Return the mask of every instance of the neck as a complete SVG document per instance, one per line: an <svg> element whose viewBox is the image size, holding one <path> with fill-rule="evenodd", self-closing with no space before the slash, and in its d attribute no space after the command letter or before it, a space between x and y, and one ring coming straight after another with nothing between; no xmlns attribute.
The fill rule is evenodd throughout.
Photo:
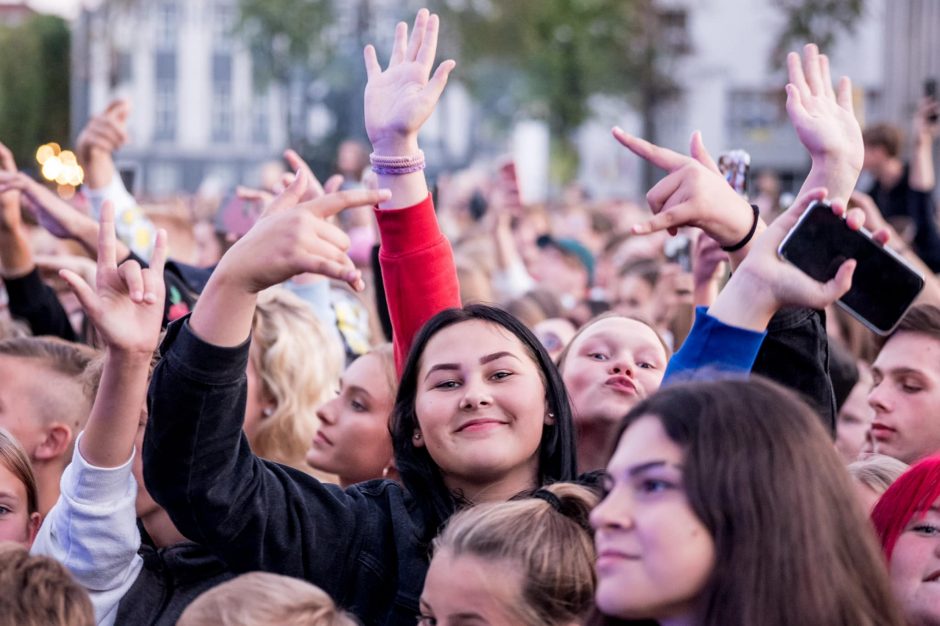
<svg viewBox="0 0 940 626"><path fill-rule="evenodd" d="M163 508L159 508L140 518L143 525L149 535L157 548L161 548L170 546L187 541L186 537L181 534L170 519L168 514Z"/></svg>
<svg viewBox="0 0 940 626"><path fill-rule="evenodd" d="M58 500L60 493L60 484L62 468L57 468L47 465L37 465L35 467L35 474L37 483L38 501L38 509L43 518L45 517Z"/></svg>
<svg viewBox="0 0 940 626"><path fill-rule="evenodd" d="M611 451L612 439L618 427L617 422L612 422L604 418L596 418L576 423L578 472L581 473L604 469Z"/></svg>
<svg viewBox="0 0 940 626"><path fill-rule="evenodd" d="M460 478L445 475L444 482L448 489L474 504L480 504L490 502L502 502L507 501L520 493L534 489L538 486L537 471L537 456L532 463L512 470L505 475L494 480L482 482L464 480Z"/></svg>
<svg viewBox="0 0 940 626"><path fill-rule="evenodd" d="M884 187L890 188L895 186L899 181L903 174L904 165L901 159L893 158L886 161L879 170L876 175L878 182Z"/></svg>

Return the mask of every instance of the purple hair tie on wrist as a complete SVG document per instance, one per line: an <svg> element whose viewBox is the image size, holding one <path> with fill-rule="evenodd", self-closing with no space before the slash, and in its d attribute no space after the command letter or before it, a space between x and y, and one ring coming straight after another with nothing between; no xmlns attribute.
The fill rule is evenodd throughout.
<svg viewBox="0 0 940 626"><path fill-rule="evenodd" d="M372 169L376 174L392 176L409 174L425 169L425 157L423 151L419 150L416 155L408 156L391 156L377 155L373 152L370 156L370 161L372 165Z"/></svg>

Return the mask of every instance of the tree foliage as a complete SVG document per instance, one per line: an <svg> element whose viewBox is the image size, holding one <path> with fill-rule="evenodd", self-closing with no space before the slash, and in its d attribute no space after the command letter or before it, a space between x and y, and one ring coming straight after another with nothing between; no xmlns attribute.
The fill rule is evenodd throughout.
<svg viewBox="0 0 940 626"><path fill-rule="evenodd" d="M804 44L810 42L818 44L821 50L830 50L841 35L853 33L856 25L863 16L866 8L866 0L779 0L777 7L783 14L785 22L777 40L770 63L772 67L781 67L788 51L797 49Z"/></svg>
<svg viewBox="0 0 940 626"><path fill-rule="evenodd" d="M65 20L50 16L35 16L16 26L0 26L0 48L8 52L0 57L0 138L13 152L18 162L24 166L30 165L37 146L50 141L66 143L69 137L69 65L70 33Z"/></svg>

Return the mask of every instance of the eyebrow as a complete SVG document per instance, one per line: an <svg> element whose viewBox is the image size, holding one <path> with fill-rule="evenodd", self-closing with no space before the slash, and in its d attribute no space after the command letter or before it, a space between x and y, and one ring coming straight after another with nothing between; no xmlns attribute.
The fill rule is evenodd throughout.
<svg viewBox="0 0 940 626"><path fill-rule="evenodd" d="M626 474L631 477L633 477L648 470L669 465L666 460L654 460L627 468ZM671 464L676 468L681 470L681 466L677 464Z"/></svg>
<svg viewBox="0 0 940 626"><path fill-rule="evenodd" d="M353 393L360 393L367 396L372 397L371 393L365 388L357 385L346 385L341 382L341 389L348 390Z"/></svg>
<svg viewBox="0 0 940 626"><path fill-rule="evenodd" d="M876 366L872 366L872 373L876 373L882 376L886 374L893 376L915 375L924 376L924 372L914 368L903 366L894 368L890 368L886 373L880 368Z"/></svg>
<svg viewBox="0 0 940 626"><path fill-rule="evenodd" d="M479 360L481 366L504 357L509 357L520 360L515 354L507 351L502 351L483 356ZM434 372L440 370L446 370L451 371L460 369L459 364L453 363L442 363L434 365L430 368L425 378L425 380Z"/></svg>

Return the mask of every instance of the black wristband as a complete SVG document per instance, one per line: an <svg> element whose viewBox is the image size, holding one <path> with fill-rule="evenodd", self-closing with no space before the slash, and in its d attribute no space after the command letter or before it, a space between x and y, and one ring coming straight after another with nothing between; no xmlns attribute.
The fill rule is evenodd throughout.
<svg viewBox="0 0 940 626"><path fill-rule="evenodd" d="M759 211L759 207L755 204L750 204L753 211L753 222L749 231L741 241L731 246L726 247L722 247L722 250L726 252L735 252L741 249L749 243L753 237L756 231L760 216Z"/></svg>

